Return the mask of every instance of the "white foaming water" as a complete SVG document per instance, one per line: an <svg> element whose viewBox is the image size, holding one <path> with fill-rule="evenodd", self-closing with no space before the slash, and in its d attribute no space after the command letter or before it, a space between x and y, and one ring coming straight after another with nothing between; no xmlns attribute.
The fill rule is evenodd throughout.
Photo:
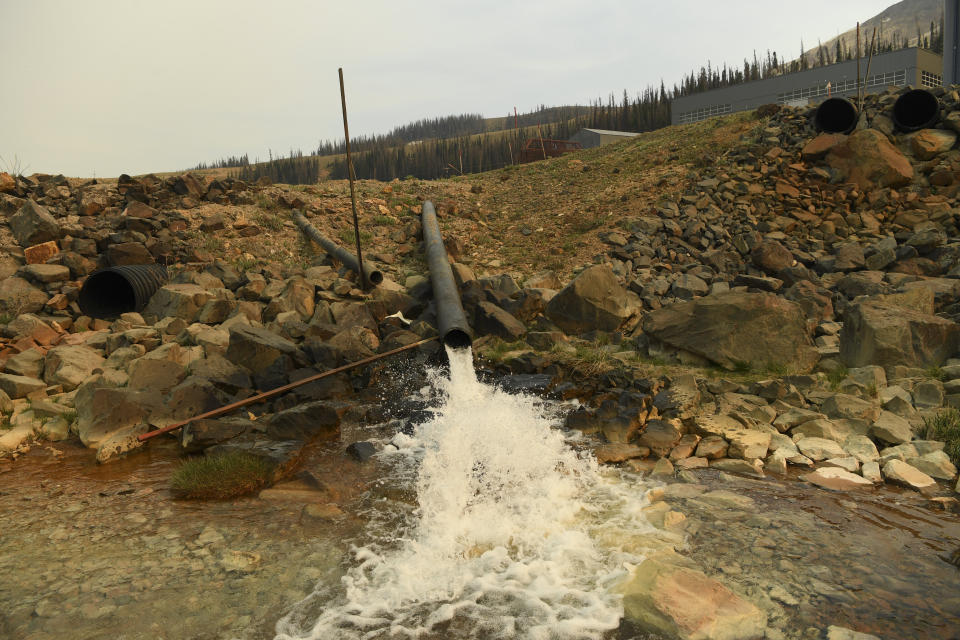
<svg viewBox="0 0 960 640"><path fill-rule="evenodd" d="M449 351L450 378L433 375L432 385L441 393L444 401L431 420L419 426L413 437L396 436L397 456L404 456L418 466L415 488L418 507L395 535L402 538L395 544L370 543L354 550L356 564L344 575L339 595L322 586L307 600L330 599L316 619L307 621L296 611L277 623L278 639L397 638L598 638L618 626L622 611L621 599L607 588L625 574L625 565L643 559L622 550L621 533L642 533L652 530L641 514L643 488L601 473L592 457L582 458L564 442L562 433L554 429L541 404L531 398L507 394L476 379L470 348Z"/></svg>

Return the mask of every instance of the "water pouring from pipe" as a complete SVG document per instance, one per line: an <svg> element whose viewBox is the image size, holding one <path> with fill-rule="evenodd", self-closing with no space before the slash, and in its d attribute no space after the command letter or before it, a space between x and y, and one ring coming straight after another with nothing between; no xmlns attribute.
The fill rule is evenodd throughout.
<svg viewBox="0 0 960 640"><path fill-rule="evenodd" d="M591 454L579 454L565 440L548 405L537 399L509 394L476 380L470 348L448 348L449 377L432 372L430 389L441 398L432 418L417 427L412 436L397 435L378 458L395 469L390 484L408 482L416 496L415 507L401 513L397 530L373 532L353 546L352 560L338 591L321 588L278 624L279 639L399 638L599 638L618 626L623 611L620 599L610 587L625 575L627 565L643 559L614 541L623 530L633 533L653 530L641 515L643 489L636 484L614 481L614 471L601 472Z"/></svg>

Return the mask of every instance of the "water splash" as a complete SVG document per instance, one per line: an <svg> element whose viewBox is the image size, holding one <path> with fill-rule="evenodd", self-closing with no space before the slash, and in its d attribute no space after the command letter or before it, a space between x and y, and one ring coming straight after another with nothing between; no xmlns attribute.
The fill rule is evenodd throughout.
<svg viewBox="0 0 960 640"><path fill-rule="evenodd" d="M355 549L354 565L342 579L342 592L310 623L295 612L278 622L278 639L397 638L596 638L617 627L622 613L621 602L606 588L624 574L625 563L642 560L616 543L617 531L643 532L651 530L640 512L643 490L601 474L592 457L578 455L553 426L541 403L532 398L507 394L476 379L471 349L449 350L450 378L433 374L431 384L443 399L432 420L420 425L413 436L396 436L396 456L405 456L417 469L415 484L417 503L397 544L370 543ZM331 594L321 587L311 599L330 598Z"/></svg>

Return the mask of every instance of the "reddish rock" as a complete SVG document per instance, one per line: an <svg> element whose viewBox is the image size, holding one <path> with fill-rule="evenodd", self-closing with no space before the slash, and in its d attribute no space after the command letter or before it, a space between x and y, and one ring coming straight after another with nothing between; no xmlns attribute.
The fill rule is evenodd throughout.
<svg viewBox="0 0 960 640"><path fill-rule="evenodd" d="M6 193L13 192L16 188L16 182L14 178L9 173L5 172L0 172L0 193Z"/></svg>
<svg viewBox="0 0 960 640"><path fill-rule="evenodd" d="M801 152L802 158L807 161L818 160L826 156L829 151L839 144L843 143L847 140L847 136L842 134L823 133L819 135L805 145Z"/></svg>
<svg viewBox="0 0 960 640"><path fill-rule="evenodd" d="M891 144L884 134L874 129L864 129L851 134L846 141L833 147L827 155L826 161L839 175L845 181L855 183L861 188L868 189L879 187L895 187L909 184L915 175L909 160Z"/></svg>
<svg viewBox="0 0 960 640"><path fill-rule="evenodd" d="M778 180L775 187L776 194L784 195L795 198L800 197L800 192L797 187L783 180Z"/></svg>
<svg viewBox="0 0 960 640"><path fill-rule="evenodd" d="M24 257L27 265L44 263L50 258L60 252L56 241L49 241L43 243L31 246L24 249Z"/></svg>
<svg viewBox="0 0 960 640"><path fill-rule="evenodd" d="M954 131L935 129L924 129L913 135L910 141L911 149L917 158L923 160L930 160L950 150L955 144L957 140L957 135Z"/></svg>

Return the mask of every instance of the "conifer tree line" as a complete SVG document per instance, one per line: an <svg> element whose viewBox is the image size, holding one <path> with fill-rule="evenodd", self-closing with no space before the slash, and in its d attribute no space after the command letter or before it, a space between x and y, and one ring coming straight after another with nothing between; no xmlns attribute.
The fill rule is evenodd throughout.
<svg viewBox="0 0 960 640"><path fill-rule="evenodd" d="M595 128L637 132L647 131L670 125L670 93L662 83L659 88L649 87L632 100L625 90L620 100L611 93L606 102L599 100L586 107L571 107L562 114L578 114L560 121L479 135L425 140L396 145L383 144L352 156L356 178L384 180L409 177L431 179L466 173L472 173L496 169L516 163L520 151L529 140L536 149L540 136L545 139L566 140L582 128ZM343 179L348 178L345 159L339 158L330 165L330 179ZM511 124L518 124L511 115L509 119Z"/></svg>
<svg viewBox="0 0 960 640"><path fill-rule="evenodd" d="M659 87L649 86L632 98L625 90L619 100L611 93L606 101L599 99L586 106L540 107L522 114L488 119L479 114L471 113L421 120L397 127L385 134L362 136L350 139L356 178L385 180L408 177L428 179L495 169L515 163L521 148L528 139L538 137L565 140L582 128L598 128L640 133L668 126L671 121L671 102L674 98L854 59L857 55L856 46L839 37L831 47L819 46L808 54L801 39L799 57L788 62L775 51L767 51L765 57L753 53L752 59L744 59L742 67L713 66L711 62L690 73L668 89L662 80ZM245 180L255 180L264 174L275 182L294 184L315 183L320 177L320 164L316 156L343 156L346 143L340 141L323 141L307 156L300 150L291 150L289 156L274 158L271 151L268 163L249 162L247 155L225 158L208 165L202 162L195 169L232 167L240 169L230 175ZM888 35L878 32L875 54L916 46L943 53L943 15L939 21L932 21L926 34L918 25L916 38L905 38L898 32ZM329 178L342 179L347 177L345 158L339 157L330 164ZM860 56L867 56L870 43L864 29L861 33Z"/></svg>
<svg viewBox="0 0 960 640"><path fill-rule="evenodd" d="M269 160L263 163L249 164L241 167L238 171L230 172L229 176L238 179L249 182L253 182L264 176L268 177L273 183L294 184L316 184L320 177L320 159L316 156L305 156L301 150L291 151L288 157L273 158L271 150Z"/></svg>

